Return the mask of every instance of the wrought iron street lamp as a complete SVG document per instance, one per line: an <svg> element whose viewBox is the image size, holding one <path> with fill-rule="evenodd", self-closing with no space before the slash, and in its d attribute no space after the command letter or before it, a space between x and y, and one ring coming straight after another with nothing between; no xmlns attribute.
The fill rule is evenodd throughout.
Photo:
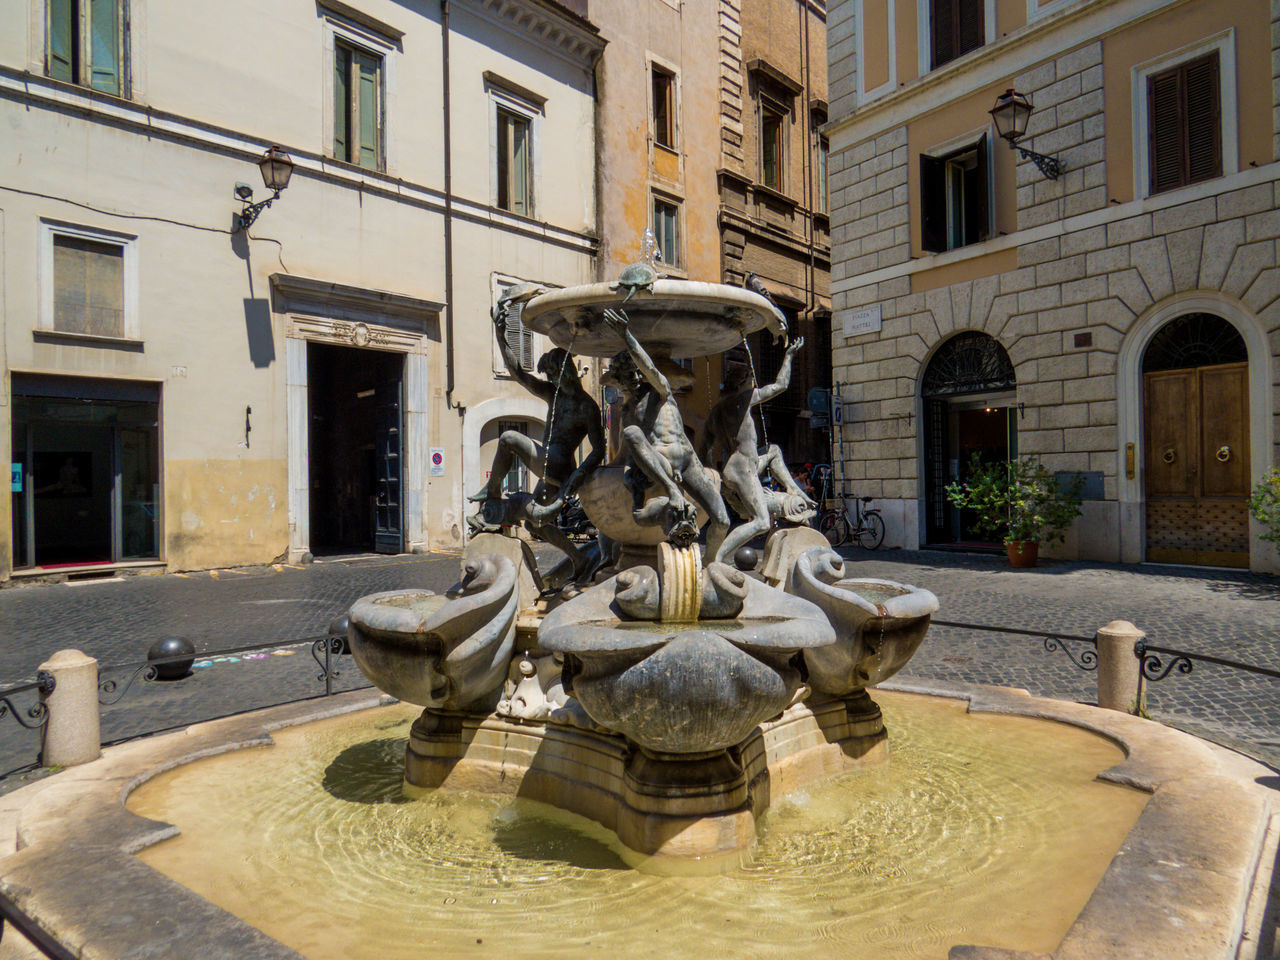
<svg viewBox="0 0 1280 960"><path fill-rule="evenodd" d="M273 145L266 150L258 162L264 185L273 192L272 196L256 203L249 203L252 196L252 188L247 184L240 182L235 185L235 194L244 204L242 211L238 214L234 232L244 231L255 222L261 212L271 205L289 183L295 164L286 152L278 146Z"/></svg>
<svg viewBox="0 0 1280 960"><path fill-rule="evenodd" d="M1022 158L1031 160L1046 178L1056 181L1065 167L1058 159L1041 154L1023 147L1016 142L1025 136L1030 116L1034 108L1031 99L1011 88L998 97L990 113L993 118L998 134L1009 143L1012 149L1016 149Z"/></svg>

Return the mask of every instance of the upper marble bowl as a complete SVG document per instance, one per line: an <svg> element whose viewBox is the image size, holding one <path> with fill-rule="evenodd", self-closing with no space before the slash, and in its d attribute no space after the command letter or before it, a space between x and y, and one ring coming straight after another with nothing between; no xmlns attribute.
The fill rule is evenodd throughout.
<svg viewBox="0 0 1280 960"><path fill-rule="evenodd" d="M742 342L747 335L767 327L776 337L786 333L786 321L780 311L759 294L741 287L687 280L657 279L650 289L639 287L627 301L628 288L605 282L557 289L535 296L525 304L520 318L523 325L550 338L556 345L582 356L611 357L624 348L619 336L602 322L603 310L610 308L622 310L628 315L631 332L652 354L683 358L706 356L722 352Z"/></svg>

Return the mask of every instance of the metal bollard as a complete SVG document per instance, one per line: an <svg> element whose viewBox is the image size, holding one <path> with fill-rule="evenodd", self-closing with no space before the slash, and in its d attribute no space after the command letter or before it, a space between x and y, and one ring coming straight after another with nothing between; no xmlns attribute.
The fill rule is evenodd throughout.
<svg viewBox="0 0 1280 960"><path fill-rule="evenodd" d="M1134 651L1135 644L1147 635L1128 621L1115 620L1097 630L1098 667L1097 674L1098 706L1135 715L1140 713L1143 706L1139 678L1141 663Z"/></svg>
<svg viewBox="0 0 1280 960"><path fill-rule="evenodd" d="M89 762L100 757L100 723L98 693L98 661L80 651L70 649L57 652L38 668L53 675L56 684L51 693L40 695L48 711L48 720L42 729L41 766L69 766Z"/></svg>

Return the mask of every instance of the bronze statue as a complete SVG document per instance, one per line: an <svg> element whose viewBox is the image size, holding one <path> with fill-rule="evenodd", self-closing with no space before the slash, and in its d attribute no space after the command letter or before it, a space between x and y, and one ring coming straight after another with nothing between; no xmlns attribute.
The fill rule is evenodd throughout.
<svg viewBox="0 0 1280 960"><path fill-rule="evenodd" d="M669 539L681 547L690 544L698 535L694 506L700 507L709 515L706 556L717 556L728 528L728 513L710 472L704 467L686 433L672 386L628 328L628 318L620 311L604 310L604 322L621 337L627 349L613 357L608 376L624 393L622 445L628 460L627 481L633 493L633 516L637 523L649 525L661 523ZM651 481L662 487L665 494L645 504L644 494Z"/></svg>
<svg viewBox="0 0 1280 960"><path fill-rule="evenodd" d="M814 504L799 488L786 466L778 446L770 445L763 455L759 453L757 434L751 408L786 391L790 383L792 360L805 341L801 337L788 345L775 383L764 387L754 387L750 369L739 364L727 371L723 398L711 409L701 446L704 459L716 444L726 456L721 473L724 494L745 521L728 534L714 559L723 560L752 539L770 529L772 515L780 514L789 519L803 519L806 513L811 516ZM760 476L766 472L784 488L781 496L764 488Z"/></svg>
<svg viewBox="0 0 1280 960"><path fill-rule="evenodd" d="M525 370L508 345L506 335L507 314L512 305L542 292L540 288L512 287L499 301L493 312L494 327L504 362L513 379L547 403L547 415L541 444L517 431L506 431L500 436L487 484L468 499L483 502L480 511L467 520L473 530L488 530L522 521L531 532L556 546L573 560L575 577L584 573L589 560L554 523L561 508L603 459L606 445L598 404L583 387L571 354L559 347L546 351L537 364L538 377ZM532 495L518 493L503 499L502 482L517 459L540 479ZM576 454L585 438L591 448L581 464L576 464Z"/></svg>

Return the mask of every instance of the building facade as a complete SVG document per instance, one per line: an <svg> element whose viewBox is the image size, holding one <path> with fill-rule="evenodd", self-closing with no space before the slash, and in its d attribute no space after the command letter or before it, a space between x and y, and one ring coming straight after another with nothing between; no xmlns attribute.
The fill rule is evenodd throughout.
<svg viewBox="0 0 1280 960"><path fill-rule="evenodd" d="M725 283L742 284L750 273L756 274L787 317L792 336L803 336L807 344L795 358L789 390L761 408L762 434L779 446L791 464L828 462L832 440L820 395L831 388L830 244L828 198L828 140L821 127L827 121L826 4L812 0L720 0L720 161L718 170L721 277ZM777 376L785 345L758 333L749 343L758 382L769 383Z"/></svg>
<svg viewBox="0 0 1280 960"><path fill-rule="evenodd" d="M982 540L943 492L975 454L989 460L1029 454L1057 473L1085 479L1084 512L1058 551L1062 556L1123 562L1166 561L1278 570L1276 554L1247 515L1248 490L1277 459L1280 352L1280 106L1280 4L1258 0L1237 4L1204 0L837 0L828 10L835 378L845 391L845 469L858 493L881 499L892 545L947 546ZM1020 152L1000 140L989 111L1008 89L1028 96L1034 107Z"/></svg>
<svg viewBox="0 0 1280 960"><path fill-rule="evenodd" d="M460 0L409 6L389 0L286 0L267 11L247 2L165 4L147 0L3 0L0 4L0 109L7 148L0 157L1 445L10 452L11 494L0 513L0 576L135 565L178 570L299 559L322 552L405 551L462 545L466 493L482 484L496 433L510 423L539 432L544 410L505 374L494 341L489 311L504 286L524 280L559 286L593 280L596 269L594 67L604 45L582 5L535 0ZM265 200L256 164L272 143L284 147L296 165L288 186L250 227L241 230L245 194Z"/></svg>

